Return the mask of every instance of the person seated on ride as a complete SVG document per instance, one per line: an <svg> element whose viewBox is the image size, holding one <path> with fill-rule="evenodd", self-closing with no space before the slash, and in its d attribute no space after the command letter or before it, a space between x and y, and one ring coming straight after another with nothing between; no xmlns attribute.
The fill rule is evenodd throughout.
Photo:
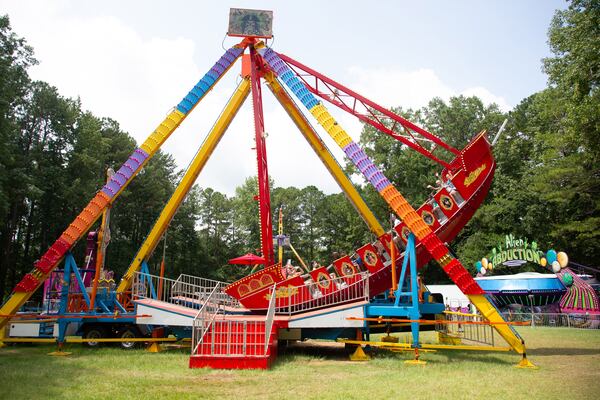
<svg viewBox="0 0 600 400"><path fill-rule="evenodd" d="M417 279L418 295L418 299L419 303L423 303L424 301L424 293L426 292L426 288L424 284L420 273L417 273Z"/></svg>
<svg viewBox="0 0 600 400"><path fill-rule="evenodd" d="M288 259L286 265L282 267L282 274L284 278L284 279L288 279L292 277L298 275L295 275L297 267L294 267L291 263L291 259Z"/></svg>
<svg viewBox="0 0 600 400"><path fill-rule="evenodd" d="M309 290L313 299L323 297L323 293L320 291L318 286L314 281L310 275L304 281L305 285Z"/></svg>
<svg viewBox="0 0 600 400"><path fill-rule="evenodd" d="M333 283L334 282L335 284L337 289L340 290L349 286L348 285L343 279L336 277L334 273L330 273L329 275Z"/></svg>
<svg viewBox="0 0 600 400"><path fill-rule="evenodd" d="M449 191L450 194L452 198L453 197L457 204L460 205L465 201L461 194L455 189L457 188L454 188L450 190Z"/></svg>
<svg viewBox="0 0 600 400"><path fill-rule="evenodd" d="M311 265L312 271L317 270L315 269L321 268L321 267L318 262L314 261L312 261Z"/></svg>
<svg viewBox="0 0 600 400"><path fill-rule="evenodd" d="M445 177L445 181L443 182L443 186L450 194L459 205L463 203L464 199L461 194L460 194L451 180L452 176L450 172L448 172Z"/></svg>
<svg viewBox="0 0 600 400"><path fill-rule="evenodd" d="M440 178L438 173L435 174L436 177L435 186L429 185L427 185L427 188L432 190L435 192L437 192L443 188L444 186L442 179Z"/></svg>
<svg viewBox="0 0 600 400"><path fill-rule="evenodd" d="M291 277L295 277L300 276L302 275L303 271L299 266L294 266L294 271L291 276Z"/></svg>
<svg viewBox="0 0 600 400"><path fill-rule="evenodd" d="M377 240L374 244L377 251L377 253L380 259L384 262L388 261L390 258L382 243L378 241Z"/></svg>
<svg viewBox="0 0 600 400"><path fill-rule="evenodd" d="M395 235L393 241L396 247L396 251L399 253L405 252L406 246L404 242L401 238L400 235ZM396 258L398 255L399 254L396 254Z"/></svg>
<svg viewBox="0 0 600 400"><path fill-rule="evenodd" d="M350 258L352 262L352 263L358 267L358 270L362 270L364 269L364 265L362 260L360 256L359 255L355 253Z"/></svg>
<svg viewBox="0 0 600 400"><path fill-rule="evenodd" d="M444 214L439 205L433 197L431 197L429 201L428 201L430 205L431 203L433 213L437 220L442 224L449 218Z"/></svg>
<svg viewBox="0 0 600 400"><path fill-rule="evenodd" d="M444 179L443 186L449 190L450 191L451 189L455 189L455 187L452 181L452 175L449 171L445 176Z"/></svg>

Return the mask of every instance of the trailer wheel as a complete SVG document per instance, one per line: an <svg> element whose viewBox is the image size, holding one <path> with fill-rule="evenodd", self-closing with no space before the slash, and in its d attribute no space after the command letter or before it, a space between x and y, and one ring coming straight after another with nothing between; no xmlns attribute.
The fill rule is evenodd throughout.
<svg viewBox="0 0 600 400"><path fill-rule="evenodd" d="M100 327L96 326L92 326L84 328L83 336L82 334L83 339L101 339L107 337L106 330ZM94 341L83 342L85 345L92 348L96 348L100 346L102 342Z"/></svg>
<svg viewBox="0 0 600 400"><path fill-rule="evenodd" d="M127 327L119 332L118 337L122 339L132 339L140 337L139 330L134 327ZM126 349L126 350L135 348L141 342L131 341L123 341L118 343L122 349Z"/></svg>

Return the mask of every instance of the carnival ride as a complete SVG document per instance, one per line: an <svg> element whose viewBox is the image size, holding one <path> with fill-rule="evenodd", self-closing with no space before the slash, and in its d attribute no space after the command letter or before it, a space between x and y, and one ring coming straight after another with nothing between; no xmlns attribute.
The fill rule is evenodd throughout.
<svg viewBox="0 0 600 400"><path fill-rule="evenodd" d="M532 308L537 307L550 306L559 312L580 315L600 315L600 301L595 289L586 278L592 276L578 274L572 269L569 258L565 252L557 252L551 248L545 253L535 249L527 249L527 260L512 258L506 261L500 256L494 258L493 262L484 257L481 261L475 262L475 267L478 272L477 282L490 296L496 306L503 307L510 305L525 305ZM487 276L488 271L494 271L494 263L498 264L500 262L505 265L521 265L526 262L539 266L554 274L524 273L513 275L505 275ZM587 269L593 272L596 269L573 263L574 268ZM518 251L512 254L523 254Z"/></svg>
<svg viewBox="0 0 600 400"><path fill-rule="evenodd" d="M521 366L531 366L526 358L524 341L510 324L504 321L485 293L447 246L471 217L485 198L494 175L495 163L485 132L478 134L461 150L452 147L431 133L295 60L266 46L259 35L247 35L225 53L125 162L18 284L0 311L0 328L4 327L32 295L57 269L62 260L66 260L58 338L59 344L64 342L69 323L85 324L92 320L97 328L90 340L104 341L101 323L125 319L120 329L136 326L175 328L192 333L191 367L266 368L276 355L277 341L311 338L360 338L352 344L364 345L363 336L375 323L400 322L410 325L414 342L403 347L417 350L425 346L419 342L419 326L428 323L423 316L442 312L444 306L430 301L431 296L426 290L419 292L417 269L431 259L436 261L479 311L482 324L497 332L515 352L522 355ZM251 93L254 112L254 130L258 171L258 200L264 268L231 284L183 275L176 280L150 275L147 264L174 215L239 109ZM280 103L361 216L376 239L326 266L295 276L284 276L281 263L275 260L262 100L262 80ZM121 193L189 114L240 57L242 61L241 81L194 158L115 291L106 291L107 299L98 301L95 288L89 296L69 250L102 218L100 237L105 228L108 210ZM340 108L440 165L443 186L437 188L431 199L415 210L326 109L325 102ZM401 222L387 232L378 221L294 100L292 94L303 105L381 196ZM78 280L80 302L76 309L72 309L68 300L71 274ZM96 276L101 272L101 263L97 262Z"/></svg>

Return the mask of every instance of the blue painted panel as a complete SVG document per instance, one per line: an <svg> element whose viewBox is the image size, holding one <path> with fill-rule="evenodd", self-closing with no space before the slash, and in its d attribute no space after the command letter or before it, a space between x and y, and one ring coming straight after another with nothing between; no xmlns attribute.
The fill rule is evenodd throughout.
<svg viewBox="0 0 600 400"><path fill-rule="evenodd" d="M496 278L492 277L481 279L476 279L477 282L483 290L489 293L496 293L509 291L526 293L540 291L557 291L561 292L567 290L557 277L551 277L529 278L524 279L514 278L509 279L500 276Z"/></svg>

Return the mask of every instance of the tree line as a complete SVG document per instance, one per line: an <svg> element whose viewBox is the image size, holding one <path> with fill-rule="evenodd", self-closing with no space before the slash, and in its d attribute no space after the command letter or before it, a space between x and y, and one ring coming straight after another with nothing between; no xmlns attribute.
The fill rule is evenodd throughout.
<svg viewBox="0 0 600 400"><path fill-rule="evenodd" d="M504 119L510 122L493 150L499 166L487 199L451 246L466 265L472 265L508 234L534 238L542 248L556 248L567 252L573 261L596 266L600 255L600 102L598 88L600 73L600 8L597 1L572 1L567 10L557 11L549 29L548 37L553 56L541 61L550 81L547 88L524 99L508 113L475 97L456 96L446 101L435 97L427 106L417 110L396 108L397 112L433 132L456 148L462 148L474 134L486 129L495 134ZM97 116L83 109L79 100L64 97L48 83L31 80L27 70L37 63L32 48L11 29L8 16L0 17L0 298L4 298L38 258L63 231L104 182L107 167L119 167L136 147L136 141L111 118ZM248 267L226 265L228 259L260 247L256 177L248 177L231 197L210 188L194 187L174 218L163 241L149 262L155 272L166 244L166 263L170 277L182 272L230 281L248 272ZM326 194L314 186L301 188L272 186L273 226L277 228L277 210L282 206L285 231L306 261L330 262L333 252L348 253L374 238L343 194ZM122 275L182 176L171 155L159 151L112 207L111 240L107 255L107 267ZM429 160L368 126L364 126L360 141L366 151L414 206L420 205L430 194L426 186L434 181L439 168ZM358 190L381 221L388 221L389 209L376 192L367 185L358 185ZM446 278L438 267L430 264L424 271L426 282L442 282ZM77 260L83 260L84 239L73 249ZM357 172L347 164L348 175Z"/></svg>

